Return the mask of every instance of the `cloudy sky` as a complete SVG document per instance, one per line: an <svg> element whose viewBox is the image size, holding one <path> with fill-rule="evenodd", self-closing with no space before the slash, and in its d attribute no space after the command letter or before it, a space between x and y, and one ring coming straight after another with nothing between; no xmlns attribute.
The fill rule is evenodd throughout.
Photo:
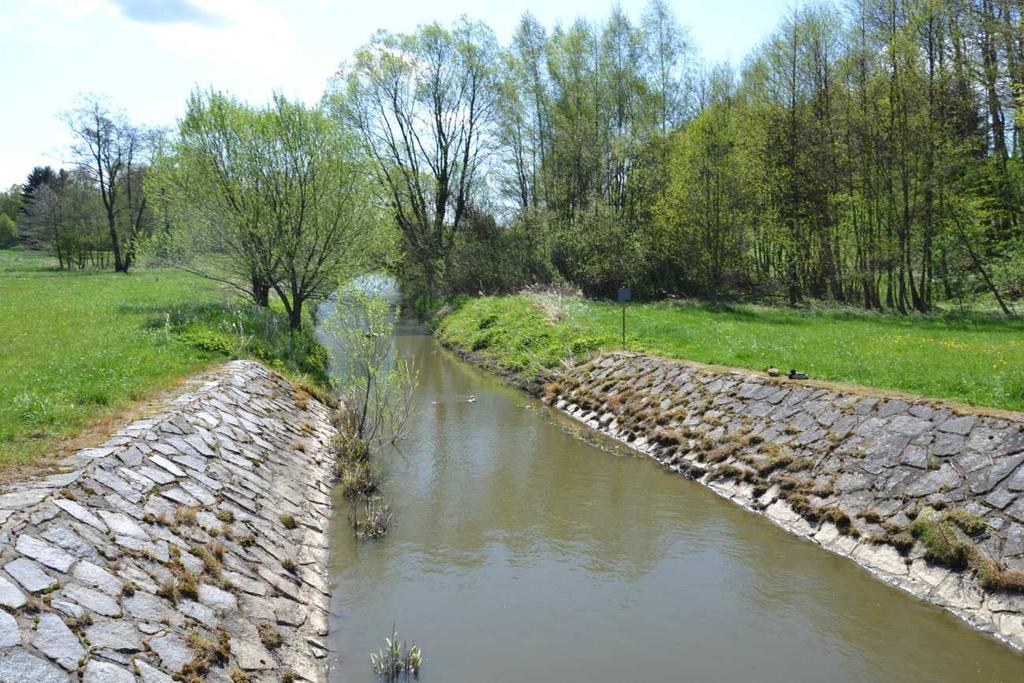
<svg viewBox="0 0 1024 683"><path fill-rule="evenodd" d="M168 127L175 122L190 91L196 86L224 89L252 102L264 102L275 88L310 102L318 99L335 67L380 28L405 32L432 20L449 22L464 14L488 22L503 42L508 40L521 13L530 11L549 27L581 16L597 20L608 15L612 0L375 0L0 0L0 63L3 67L3 97L0 103L0 187L21 182L35 164L66 165L69 136L59 114L73 106L80 93L100 93L125 110L134 122ZM680 21L689 27L705 59L738 61L770 31L795 0L669 0ZM646 0L621 0L620 5L633 19L639 19Z"/></svg>

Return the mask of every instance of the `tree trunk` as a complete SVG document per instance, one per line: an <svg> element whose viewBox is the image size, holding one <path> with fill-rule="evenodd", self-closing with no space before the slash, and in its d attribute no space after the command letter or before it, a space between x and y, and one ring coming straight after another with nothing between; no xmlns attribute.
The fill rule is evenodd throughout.
<svg viewBox="0 0 1024 683"><path fill-rule="evenodd" d="M250 280L251 296L255 304L262 307L269 307L269 293L271 288L270 284L258 276L252 276Z"/></svg>
<svg viewBox="0 0 1024 683"><path fill-rule="evenodd" d="M292 331L301 329L302 325L302 314L303 300L296 297L293 300L291 308L288 312L290 328Z"/></svg>

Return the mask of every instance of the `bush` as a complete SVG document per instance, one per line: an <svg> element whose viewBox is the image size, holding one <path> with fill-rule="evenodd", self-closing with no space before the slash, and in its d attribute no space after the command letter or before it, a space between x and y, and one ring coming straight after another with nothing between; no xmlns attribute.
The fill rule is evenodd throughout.
<svg viewBox="0 0 1024 683"><path fill-rule="evenodd" d="M0 214L0 248L5 248L15 245L17 234L15 221L9 216L5 214Z"/></svg>
<svg viewBox="0 0 1024 683"><path fill-rule="evenodd" d="M239 302L228 304L189 304L171 308L152 321L152 327L159 327L191 347L213 354L229 357L250 357L255 358L280 371L309 378L315 386L326 387L330 384L328 372L329 354L318 342L309 326L299 330L291 330L286 315L279 311Z"/></svg>

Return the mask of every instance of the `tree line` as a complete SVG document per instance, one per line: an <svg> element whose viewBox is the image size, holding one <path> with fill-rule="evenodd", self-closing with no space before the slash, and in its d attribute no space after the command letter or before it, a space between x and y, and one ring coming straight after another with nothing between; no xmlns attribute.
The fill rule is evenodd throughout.
<svg viewBox="0 0 1024 683"><path fill-rule="evenodd" d="M591 295L608 296L626 281L647 296L749 296L789 301L828 300L902 312L932 310L937 300L969 301L982 291L1010 313L1008 299L1024 294L1023 190L1020 101L1024 90L1024 3L1008 0L856 0L842 7L823 5L794 10L737 71L726 65L703 65L665 2L654 0L636 25L618 8L602 25L583 21L548 31L527 13L508 46L499 46L487 26L465 20L450 28L428 26L411 35L379 34L340 70L328 93L339 115L360 134L372 155L410 256L406 263L432 292L439 281L452 290L501 290L545 280L567 280Z"/></svg>
<svg viewBox="0 0 1024 683"><path fill-rule="evenodd" d="M604 22L578 21L548 29L526 13L508 45L501 45L487 25L464 18L450 26L428 24L407 35L381 31L340 66L320 103L307 106L277 96L265 107L252 107L216 91L195 93L174 135L146 135L94 107L68 119L78 139L75 170L43 183L64 193L59 203L29 191L20 212L44 244L60 243L55 225L73 225L86 253L109 251L118 270L132 266L141 235L160 257L228 281L261 305L275 292L293 317L357 264L394 269L410 292L428 298L460 291L510 291L532 283L569 282L593 296L610 296L625 282L643 296L745 297L789 302L824 300L905 313L932 311L940 300L966 305L985 296L1008 312L1024 291L1024 148L1020 143L1024 89L1024 3L1019 0L862 0L794 9L739 68L704 63L665 0L652 0L637 23L616 7ZM80 254L70 243L61 253Z"/></svg>

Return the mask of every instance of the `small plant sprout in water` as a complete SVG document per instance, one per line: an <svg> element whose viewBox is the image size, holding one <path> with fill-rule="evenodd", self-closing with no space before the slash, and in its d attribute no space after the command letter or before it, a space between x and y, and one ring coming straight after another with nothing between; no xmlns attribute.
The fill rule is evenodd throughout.
<svg viewBox="0 0 1024 683"><path fill-rule="evenodd" d="M414 643L408 648L405 641L399 641L397 629L393 624L392 635L384 639L385 647L370 655L372 669L375 674L386 682L397 681L401 676L417 678L422 662L422 656L420 648Z"/></svg>
<svg viewBox="0 0 1024 683"><path fill-rule="evenodd" d="M379 496L363 500L361 517L357 506L353 504L352 526L358 538L378 539L389 532L392 520L392 513L388 504L384 503Z"/></svg>

